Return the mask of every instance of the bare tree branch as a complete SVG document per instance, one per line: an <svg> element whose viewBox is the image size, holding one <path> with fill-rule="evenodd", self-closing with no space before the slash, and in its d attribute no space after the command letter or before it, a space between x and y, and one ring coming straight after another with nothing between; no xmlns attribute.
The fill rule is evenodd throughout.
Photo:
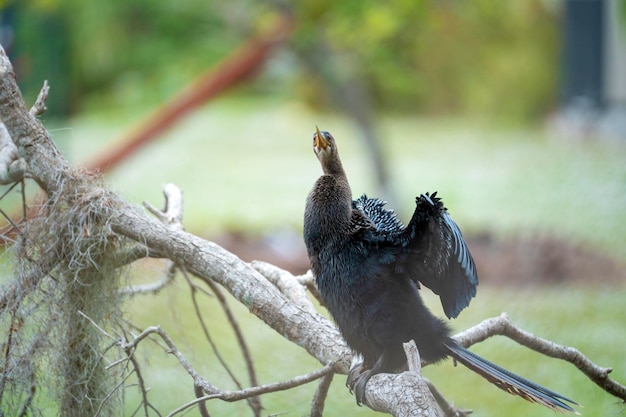
<svg viewBox="0 0 626 417"><path fill-rule="evenodd" d="M164 202L164 206L163 210L157 209L148 202L144 202L144 207L156 217L171 228L181 230L185 229L182 224L183 210L183 205L182 190L174 184L168 183L163 186Z"/></svg>
<svg viewBox="0 0 626 417"><path fill-rule="evenodd" d="M296 279L300 284L304 285L307 289L322 306L324 303L315 282L315 278L311 270L309 270L303 275L297 276Z"/></svg>
<svg viewBox="0 0 626 417"><path fill-rule="evenodd" d="M485 320L478 325L459 334L454 338L465 347L475 344L495 335L503 335L535 351L550 357L564 360L573 364L591 380L608 393L626 402L626 387L607 376L613 369L596 365L578 350L574 348L557 344L553 342L543 339L523 330L512 323L505 312L499 316Z"/></svg>
<svg viewBox="0 0 626 417"><path fill-rule="evenodd" d="M113 230L134 240L145 241L150 248L160 253L167 253L181 265L204 281L213 280L219 283L254 314L287 339L303 347L314 357L324 364L337 361L339 371L347 372L351 354L337 330L326 318L302 309L283 296L277 289L255 270L247 264L217 245L182 231L172 231L156 220L147 217L135 208L126 206L118 215L111 219Z"/></svg>
<svg viewBox="0 0 626 417"><path fill-rule="evenodd" d="M163 210L159 210L148 202L144 202L144 207L151 213L171 228L179 230L183 230L182 222L183 208L182 192L179 187L173 184L165 184L163 188L164 200L164 206ZM175 274L176 267L174 261L168 260L167 272L158 281L126 288L121 291L126 295L135 295L152 293L156 293L172 282ZM149 249L139 242L136 246L126 249L126 255L116 257L122 259L126 262L131 263L140 258L151 255L156 255L156 253L151 254ZM125 266L121 263L120 266Z"/></svg>
<svg viewBox="0 0 626 417"><path fill-rule="evenodd" d="M209 280L210 281L206 281L217 298L221 306L234 333L241 351L246 367L248 374L250 385L257 386L258 382L255 368L251 353L242 330L237 320L221 290L216 284ZM259 397L250 397L249 402L256 417L260 416L261 410L263 408Z"/></svg>
<svg viewBox="0 0 626 417"><path fill-rule="evenodd" d="M409 370L400 374L379 374L373 376L367 386L366 403L372 410L391 414L395 417L405 417L430 416L443 417L443 413L439 408L435 399L432 394L426 381L421 375L421 370L419 354L415 342L411 341L403 345L408 359ZM370 387L373 383L379 388Z"/></svg>
<svg viewBox="0 0 626 417"><path fill-rule="evenodd" d="M132 364L134 372L137 378L139 388L142 398L141 406L143 407L145 417L149 417L149 409L155 411L158 416L161 417L161 413L154 407L148 399L148 390L142 373L138 362L134 355L134 349L127 351L128 359Z"/></svg>
<svg viewBox="0 0 626 417"><path fill-rule="evenodd" d="M196 296L197 288L191 281L187 275L186 271L182 270L191 288L192 300L196 316L199 322L203 332L217 359L232 380L239 389L244 388L234 373L220 352L213 338L210 333L201 313Z"/></svg>
<svg viewBox="0 0 626 417"><path fill-rule="evenodd" d="M231 402L238 401L255 396L259 396L267 393L287 390L317 380L323 376L333 372L333 364L328 364L321 368L308 374L295 377L290 380L253 387L238 391L218 391L212 394L205 395L204 397L198 398L180 407L168 414L169 417L179 413L200 402L215 399Z"/></svg>
<svg viewBox="0 0 626 417"><path fill-rule="evenodd" d="M120 290L123 295L127 295L132 296L150 294L156 294L164 288L174 280L175 273L176 269L175 264L171 263L169 267L166 271L162 273L162 277L156 281L124 288Z"/></svg>
<svg viewBox="0 0 626 417"><path fill-rule="evenodd" d="M280 290L282 294L298 306L312 314L317 314L316 311L307 294L305 288L291 273L266 262L258 261L252 261L251 266L265 277Z"/></svg>
<svg viewBox="0 0 626 417"><path fill-rule="evenodd" d="M163 191L165 199L165 203L163 211L157 209L145 201L144 206L154 215L173 230L184 230L182 224L183 202L181 189L174 184L165 184ZM206 283L218 300L234 332L245 361L251 386L258 385L256 373L251 354L243 333L220 288L212 280L207 280ZM211 335L200 311L196 296L197 291L207 293L192 282L185 268L180 268L191 289L191 294L195 312L204 334L218 360L238 388L243 389L241 384L220 353ZM260 417L262 405L259 397L252 397L247 399L255 417ZM200 403L201 414L208 415L204 403ZM201 396L202 392L196 392L197 397Z"/></svg>
<svg viewBox="0 0 626 417"><path fill-rule="evenodd" d="M33 116L38 116L42 114L47 110L46 103L49 91L49 85L47 80L45 80L36 100L36 101L32 107L29 112Z"/></svg>
<svg viewBox="0 0 626 417"><path fill-rule="evenodd" d="M334 363L328 364L318 370L305 375L295 377L291 380L257 386L236 391L221 390L211 384L198 374L177 347L170 337L159 326L153 326L147 328L132 340L127 342L118 339L117 343L125 350L134 350L144 340L151 335L158 335L168 348L168 353L173 355L177 359L179 363L193 379L195 384L203 389L208 394L185 404L172 411L168 416L172 416L181 412L192 406L211 399L219 399L230 402L237 401L257 396L271 392L275 392L288 389L311 382L333 372ZM101 332L105 331L92 322Z"/></svg>
<svg viewBox="0 0 626 417"><path fill-rule="evenodd" d="M330 373L320 378L317 388L312 401L311 408L310 417L322 417L324 409L325 401L331 384L335 373Z"/></svg>

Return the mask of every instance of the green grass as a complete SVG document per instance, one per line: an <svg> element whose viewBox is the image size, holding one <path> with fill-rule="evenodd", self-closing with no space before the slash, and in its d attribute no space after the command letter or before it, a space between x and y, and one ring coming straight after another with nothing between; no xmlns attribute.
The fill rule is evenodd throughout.
<svg viewBox="0 0 626 417"><path fill-rule="evenodd" d="M384 118L381 131L398 198L395 207L405 219L411 211L415 194L438 190L463 231L476 232L487 230L501 235L542 233L558 235L626 261L626 179L625 148L615 145L558 141L535 129L502 130L456 120L428 120L405 118ZM162 203L161 184L171 181L184 189L186 229L208 237L225 230L235 229L258 233L279 228L300 231L305 197L321 170L311 151L311 136L316 124L336 135L354 193L376 194L366 154L353 126L341 117L313 113L294 102L218 101L191 116L104 178L109 185L137 204L146 199L159 207ZM577 347L598 364L615 368L613 378L626 382L625 287L607 288L596 285L588 287L497 289L481 286L478 297L454 325L458 331L505 311L525 329L556 342ZM141 326L160 325L171 334L197 370L218 387L235 389L221 369L196 324L186 285L179 283L158 296L137 298L127 304L129 316ZM499 338L487 341L474 349L482 355L585 405L581 411L588 416L617 415L622 409L615 399L603 393L570 365L550 360ZM552 412L505 394L461 367L454 369L450 362L424 371L458 407L475 409L475 416L554 416ZM261 384L304 374L319 366L302 349L283 340L241 306L233 304L250 340ZM116 109L113 114L84 117L53 126L53 134L63 151L77 164L105 148L139 118L135 109ZM192 399L192 381L172 359L155 347L144 346L139 351L152 402L168 411ZM203 301L203 314L229 363L243 376L243 362L214 299ZM289 416L306 416L315 383L292 391L264 396L265 415L284 412ZM326 409L328 416L369 416L372 412L356 406L344 385L345 377L335 377ZM248 415L245 404L210 403L212 415ZM127 396L128 414L136 407L138 396L132 387ZM157 273L153 267L136 273L146 280ZM440 313L436 300L428 296L429 303Z"/></svg>
<svg viewBox="0 0 626 417"><path fill-rule="evenodd" d="M467 231L489 230L502 234L525 233L555 234L626 260L626 148L613 144L568 142L556 139L537 129L496 129L480 124L446 119L384 118L380 129L398 200L393 207L405 218L409 217L415 196L426 191L439 191L457 222ZM161 184L174 181L185 192L185 225L190 230L207 237L222 230L235 229L257 232L274 229L300 230L305 197L321 170L311 151L311 137L316 124L335 134L355 194L378 195L367 154L352 125L340 117L311 112L296 103L265 101L246 102L222 100L195 113L105 177L109 185L137 203L146 200L161 205ZM110 145L140 117L118 108L119 113L81 118L62 125L52 133L74 162L83 161Z"/></svg>

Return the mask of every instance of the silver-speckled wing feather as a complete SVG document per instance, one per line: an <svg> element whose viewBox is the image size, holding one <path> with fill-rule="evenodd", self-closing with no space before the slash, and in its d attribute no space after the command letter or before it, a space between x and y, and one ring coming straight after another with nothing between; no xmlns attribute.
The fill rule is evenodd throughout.
<svg viewBox="0 0 626 417"><path fill-rule="evenodd" d="M395 212L384 207L387 202L374 198L369 198L364 194L352 203L353 209L356 209L363 213L365 219L367 219L368 224L375 228L378 232L385 233L396 233L404 229L404 225L398 218Z"/></svg>
<svg viewBox="0 0 626 417"><path fill-rule="evenodd" d="M359 212L352 217L357 222L354 226L366 231L364 240L372 243L371 247L378 251L379 258L386 263L393 263L394 271L406 275L416 282L420 282L439 295L446 315L450 318L456 317L470 302L475 295L478 281L475 265L466 243L457 224L453 220L435 193L431 195L427 194L417 197L415 211L406 228L393 211L385 208L385 202L363 196L353 202L353 210Z"/></svg>

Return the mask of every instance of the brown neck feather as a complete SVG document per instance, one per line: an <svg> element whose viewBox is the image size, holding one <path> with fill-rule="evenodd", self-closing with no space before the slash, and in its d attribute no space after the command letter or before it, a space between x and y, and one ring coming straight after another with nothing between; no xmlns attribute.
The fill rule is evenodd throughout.
<svg viewBox="0 0 626 417"><path fill-rule="evenodd" d="M329 155L326 155L320 160L324 174L336 176L336 177L345 179L347 182L347 178L341 161L336 151Z"/></svg>

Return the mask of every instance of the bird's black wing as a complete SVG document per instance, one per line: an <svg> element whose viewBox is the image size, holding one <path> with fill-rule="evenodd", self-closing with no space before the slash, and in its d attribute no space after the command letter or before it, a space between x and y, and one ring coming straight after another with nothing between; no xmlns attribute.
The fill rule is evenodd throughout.
<svg viewBox="0 0 626 417"><path fill-rule="evenodd" d="M450 318L456 317L470 302L475 295L478 282L474 261L458 226L451 218L440 199L427 193L416 198L416 210L406 228L392 210L385 209L383 201L363 196L353 202L353 223L358 235L368 246L370 251L375 252L382 263L392 265L395 272L408 276L417 283L419 281L439 295L446 315Z"/></svg>
<svg viewBox="0 0 626 417"><path fill-rule="evenodd" d="M445 314L450 318L456 317L467 306L475 295L478 282L475 264L459 228L434 192L430 197L428 193L416 198L416 208L413 216L405 230L405 239L409 239L408 248L419 251L416 255L410 254L404 259L410 269L417 273L417 279L440 296L441 301Z"/></svg>

